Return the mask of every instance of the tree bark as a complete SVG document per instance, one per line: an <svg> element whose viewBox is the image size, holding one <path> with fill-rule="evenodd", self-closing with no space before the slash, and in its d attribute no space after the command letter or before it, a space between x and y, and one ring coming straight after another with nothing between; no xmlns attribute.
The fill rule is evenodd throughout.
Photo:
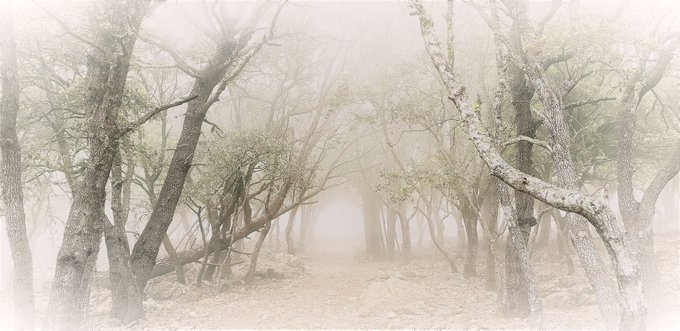
<svg viewBox="0 0 680 331"><path fill-rule="evenodd" d="M24 200L21 173L21 152L17 134L16 122L19 109L20 88L17 67L16 42L13 28L12 1L0 3L0 71L2 91L0 98L0 153L2 157L0 161L0 182L2 186L2 197L5 207L6 229L13 262L12 282L14 310L14 327L18 329L33 329L34 325L35 306L33 288L33 271L32 256L26 231Z"/></svg>
<svg viewBox="0 0 680 331"><path fill-rule="evenodd" d="M296 220L298 210L299 206L291 210L285 230L285 237L287 246L287 250L288 254L295 254L295 247L293 235L293 232Z"/></svg>
<svg viewBox="0 0 680 331"><path fill-rule="evenodd" d="M478 224L477 215L468 207L464 207L462 211L467 241L466 256L463 273L464 277L472 277L477 275L476 270L476 260L478 245L478 241L477 222Z"/></svg>
<svg viewBox="0 0 680 331"><path fill-rule="evenodd" d="M386 216L385 220L386 224L386 236L385 234L386 242L386 257L391 260L395 257L396 232L396 220L397 216L395 212L390 207L386 207Z"/></svg>
<svg viewBox="0 0 680 331"><path fill-rule="evenodd" d="M426 211L422 213L427 223L428 231L430 238L438 251L442 254L447 261L450 267L452 273L457 273L457 269L454 257L448 252L438 237L435 231L435 221L437 217L435 215L436 213L433 209L431 201L425 200L425 196L421 198L426 206ZM432 219L435 218L435 220Z"/></svg>
<svg viewBox="0 0 680 331"><path fill-rule="evenodd" d="M402 201L397 207L397 215L399 219L402 238L402 246L401 244L403 260L407 263L411 260L412 250L411 235L410 230L409 219L407 218L405 205Z"/></svg>
<svg viewBox="0 0 680 331"><path fill-rule="evenodd" d="M656 203L659 195L663 189L680 170L680 143L674 154L666 164L660 168L652 181L646 188L640 201L635 198L633 180L635 169L633 163L633 145L636 123L636 111L645 94L657 85L670 65L680 41L678 35L669 39L657 52L656 62L650 61L651 57L649 53L640 59L631 79L627 81L619 106L619 121L621 125L619 132L617 163L618 199L620 213L627 231L629 241L633 247L636 261L640 264L646 299L651 302L657 299L659 289L654 286L658 283L658 273L654 251L653 234L652 230Z"/></svg>
<svg viewBox="0 0 680 331"><path fill-rule="evenodd" d="M113 226L108 220L104 218L104 232L109 264L109 274L111 285L111 294L112 298L111 317L119 319L124 324L144 317L142 302L142 296L137 286L130 268L130 251L125 229L128 217L129 209L131 176L134 172L134 166L127 165L133 169L128 172L128 177L124 180L122 174L122 165L120 153L116 151L111 172L111 208L113 216Z"/></svg>
<svg viewBox="0 0 680 331"><path fill-rule="evenodd" d="M488 245L486 252L486 264L485 268L486 282L486 289L490 291L495 291L497 288L496 261L496 255L495 246L498 235L498 205L499 201L498 192L498 186L497 179L492 179L492 183L489 188L490 191L486 193L482 204L481 211L482 222L485 222L488 230L486 237L486 241Z"/></svg>
<svg viewBox="0 0 680 331"><path fill-rule="evenodd" d="M264 242L267 235L271 227L271 222L268 222L260 231L260 235L257 242L253 252L251 256L250 264L247 272L244 278L244 283L251 283L254 279L256 272L257 264L259 255Z"/></svg>
<svg viewBox="0 0 680 331"><path fill-rule="evenodd" d="M164 236L171 223L193 160L195 150L200 137L202 124L211 105L215 102L227 83L234 79L248 62L257 52L264 43L250 49L246 54L239 54L241 50L237 40L226 40L217 47L208 64L199 74L196 78L193 85L191 95L197 96L188 103L180 135L162 187L155 205L147 223L132 251L132 268L140 288L143 292L149 275L152 271ZM212 91L220 84L216 92Z"/></svg>
<svg viewBox="0 0 680 331"><path fill-rule="evenodd" d="M584 217L573 213L568 214L570 237L581 262L583 268L598 301L601 314L607 326L613 328L620 319L620 313L618 305L619 299L602 260L595 248L587 221ZM560 101L544 79L534 70L530 70L528 74L533 83L545 109L545 115L548 120L546 124L552 136L552 154L554 162L554 169L559 186L571 190L578 190L580 186L574 166L570 148L570 135L564 119L564 111Z"/></svg>
<svg viewBox="0 0 680 331"><path fill-rule="evenodd" d="M297 244L297 247L300 252L304 252L308 234L311 227L311 223L315 221L312 218L313 211L314 207L312 206L303 206L301 213L301 220Z"/></svg>
<svg viewBox="0 0 680 331"><path fill-rule="evenodd" d="M545 212L541 217L539 224L539 230L538 235L536 239L536 248L546 247L548 245L550 238L551 226L552 222L551 220L551 216L549 212Z"/></svg>
<svg viewBox="0 0 680 331"><path fill-rule="evenodd" d="M425 11L420 1L412 1L411 7L420 20L421 33L428 53L445 86L450 94L450 98L461 113L467 126L468 133L480 155L491 171L492 175L500 179L513 188L529 194L535 198L551 206L570 212L577 213L587 218L596 229L610 253L617 277L621 295L621 308L623 312L619 327L626 329L643 329L645 325L646 309L642 292L642 285L639 278L638 267L631 255L627 244L624 240L624 232L619 227L612 211L604 200L586 196L577 191L554 186L528 174L523 173L508 164L501 156L483 125L467 95L464 87L448 68L435 32L432 20Z"/></svg>
<svg viewBox="0 0 680 331"><path fill-rule="evenodd" d="M92 24L97 23L92 40L97 47L93 47L88 58L85 102L90 112L88 122L88 148L89 156L80 185L74 196L73 201L66 224L63 241L57 257L57 263L49 303L48 329L76 330L84 327L89 297L89 288L102 236L104 212L105 190L115 153L117 149L119 134L116 122L121 103L132 52L140 25L149 1L124 1L115 2L97 3Z"/></svg>
<svg viewBox="0 0 680 331"><path fill-rule="evenodd" d="M362 209L364 226L365 248L366 254L376 259L383 257L384 249L380 226L380 209L377 195L370 187L362 187L360 190L362 201Z"/></svg>
<svg viewBox="0 0 680 331"><path fill-rule="evenodd" d="M522 279L519 256L513 245L516 241L521 243L527 250L531 228L537 224L534 215L534 199L530 195L517 191L515 195L515 208L517 220L518 231L510 231L506 247L506 271L504 311L507 316L527 316L529 312L529 302L526 284L522 284ZM497 58L506 60L505 66L511 101L515 116L516 136L521 137L535 138L538 124L534 119L531 112L531 100L534 94L534 89L528 82L521 68L509 58L500 56ZM533 144L523 139L516 143L515 165L516 169L526 174L534 174L532 155ZM518 24L514 21L510 29L510 39L515 47L521 44ZM500 45L497 51L501 52Z"/></svg>

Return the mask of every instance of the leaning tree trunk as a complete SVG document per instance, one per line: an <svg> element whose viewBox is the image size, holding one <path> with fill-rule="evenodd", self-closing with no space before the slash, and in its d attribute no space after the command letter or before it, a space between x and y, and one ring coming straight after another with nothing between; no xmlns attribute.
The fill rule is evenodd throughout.
<svg viewBox="0 0 680 331"><path fill-rule="evenodd" d="M96 23L92 43L97 47L92 47L88 59L85 102L89 116L87 129L88 135L88 158L80 186L75 193L65 228L63 241L57 257L57 263L49 303L48 329L75 330L84 328L89 300L90 285L102 235L106 186L118 143L119 133L116 121L121 104L131 57L139 28L149 1L122 1L118 2L97 3L92 24Z"/></svg>
<svg viewBox="0 0 680 331"><path fill-rule="evenodd" d="M602 260L595 248L587 220L583 216L572 213L568 213L570 239L575 248L590 284L594 291L599 304L601 314L607 326L612 329L620 319L620 310L618 306L619 299L608 273ZM568 129L564 120L564 112L559 103L549 91L546 83L538 78L534 78L534 84L544 105L546 117L550 119L547 123L552 136L553 143L552 154L555 162L554 169L560 187L576 191L580 186L577 180L578 177L575 170L571 153L569 149L571 145Z"/></svg>
<svg viewBox="0 0 680 331"><path fill-rule="evenodd" d="M13 28L11 2L4 2L0 7L0 70L2 93L0 100L0 152L2 156L0 160L0 182L2 186L2 197L5 207L5 216L7 224L7 235L13 261L13 269L12 278L15 325L16 329L33 329L35 308L33 288L32 257L26 230L21 173L21 153L16 128L16 122L19 109L19 99L20 89L17 68L16 45Z"/></svg>
<svg viewBox="0 0 680 331"><path fill-rule="evenodd" d="M632 242L635 248L635 252L637 260L640 264L646 297L650 300L654 300L658 299L661 291L658 270L654 251L653 222L656 211L656 202L664 187L677 175L680 170L680 143L676 143L676 149L674 153L664 166L659 170L654 178L645 191L640 201L637 217L637 221L629 225L628 231L629 237L633 237Z"/></svg>
<svg viewBox="0 0 680 331"><path fill-rule="evenodd" d="M186 284L186 277L184 271L183 265L178 261L176 250L173 245L167 233L163 235L162 243L165 250L168 255L173 263L175 267L176 277L176 281L182 284Z"/></svg>
<svg viewBox="0 0 680 331"><path fill-rule="evenodd" d="M235 78L249 61L264 46L263 42L252 46L245 54L241 54L237 41L224 41L224 44L219 45L206 67L196 76L192 89L191 95L197 96L188 103L180 135L162 187L156 203L147 223L132 251L132 268L139 286L142 291L154 266L164 236L171 223L193 160L194 155L201 133L202 124L210 107L229 82Z"/></svg>
<svg viewBox="0 0 680 331"><path fill-rule="evenodd" d="M633 162L633 146L636 122L637 118L636 113L638 106L644 95L658 84L670 63L678 44L678 38L674 37L659 53L655 65L649 70L647 61L641 60L634 77L624 91L620 105L619 118L621 125L619 134L617 162L618 200L619 209L627 232L629 241L634 248L634 256L640 265L646 298L648 302L658 299L659 291L658 286L658 273L654 251L653 234L653 224L656 203L662 190L677 174L680 169L680 143L674 153L664 166L660 168L650 184L645 188L641 200L637 201L634 195L633 177L635 170Z"/></svg>
<svg viewBox="0 0 680 331"><path fill-rule="evenodd" d="M205 105L213 89L218 83L222 73L213 73L207 78L197 78L191 93L199 97L189 102L180 136L164 182L153 210L146 225L132 251L132 268L137 280L138 285L143 292L147 281L147 277L153 267L164 237L171 223L189 171L200 135L202 124L208 109Z"/></svg>
<svg viewBox="0 0 680 331"><path fill-rule="evenodd" d="M245 283L251 283L254 279L256 272L257 264L260 252L267 235L271 227L271 221L266 223L260 231L260 235L256 244L253 252L250 259L250 264L247 272L243 279Z"/></svg>
<svg viewBox="0 0 680 331"><path fill-rule="evenodd" d="M423 7L421 1L415 0L411 3L412 13L419 18L422 37L431 60L450 95L450 99L461 113L466 124L468 133L475 147L493 175L515 189L529 194L535 198L553 207L581 215L588 219L598 232L610 254L618 280L622 313L619 327L626 329L645 329L646 311L638 267L624 238L624 231L619 227L613 212L604 200L586 196L575 190L557 187L516 169L508 164L502 157L492 139L484 127L465 91L465 87L457 80L443 55L432 20Z"/></svg>

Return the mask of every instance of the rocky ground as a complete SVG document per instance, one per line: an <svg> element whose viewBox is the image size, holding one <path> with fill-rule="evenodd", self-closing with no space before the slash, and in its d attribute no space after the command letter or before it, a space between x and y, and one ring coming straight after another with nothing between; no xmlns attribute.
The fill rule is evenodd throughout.
<svg viewBox="0 0 680 331"><path fill-rule="evenodd" d="M208 282L200 289L194 285L199 265L187 266L188 286L175 282L173 273L149 282L145 304L146 319L126 327L108 317L110 294L103 284L93 285L90 327L94 329L180 330L245 328L249 329L390 328L526 329L532 326L526 319L504 318L498 308L498 293L485 288L483 249L479 253L478 276L465 279L460 273L452 274L447 264L430 249L418 251L408 265L398 261L369 261L356 251L332 251L327 247L313 247L299 256L265 253L261 256L258 275L253 283L245 284L240 280L247 267L247 262L234 266L232 278L217 282ZM538 278L544 311L542 323L545 329L603 329L596 302L584 278L577 258L573 256L575 273L568 274L566 264L556 259L556 248L538 249L533 255L533 264ZM659 297L651 303L654 308L649 329L676 329L680 324L680 234L674 233L657 238L657 255L661 273ZM36 297L40 315L44 313L49 292L49 282L36 283ZM7 320L10 305L3 304L2 320ZM5 292L2 297L2 303L11 302Z"/></svg>
<svg viewBox="0 0 680 331"><path fill-rule="evenodd" d="M172 274L153 281L150 285L146 302L147 319L128 327L141 330L171 329L282 328L396 328L523 329L531 327L527 320L503 318L498 308L498 294L485 288L483 260L477 265L480 276L466 279L459 273L453 275L444 261L429 253L420 253L409 263L367 261L357 255L338 252L324 252L320 247L313 253L303 254L299 257L282 254L261 256L261 271L255 282L249 285L243 284L237 277L245 272L245 264L234 267L234 278L218 283L208 283L201 288L175 283ZM553 249L537 250L533 258L543 301L543 327L547 329L603 329L594 297L586 284L575 256L575 272L569 276L565 263L555 260ZM652 317L651 329L675 329L680 323L680 289L678 248L679 236L673 235L658 239L658 258L661 271L661 296L654 303L656 310ZM107 318L108 296L107 290L97 289L93 295L96 308L92 313L92 326L98 329L121 327L116 321ZM198 266L192 266L187 274L191 280Z"/></svg>

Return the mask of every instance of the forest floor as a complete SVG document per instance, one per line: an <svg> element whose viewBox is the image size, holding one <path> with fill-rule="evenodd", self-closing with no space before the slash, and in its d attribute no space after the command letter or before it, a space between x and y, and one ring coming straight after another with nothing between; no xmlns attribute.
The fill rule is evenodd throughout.
<svg viewBox="0 0 680 331"><path fill-rule="evenodd" d="M222 329L245 328L250 329L385 328L524 329L531 326L527 319L504 318L499 310L497 293L485 288L483 253L481 249L477 269L480 276L465 279L461 273L452 274L446 263L439 257L432 254L416 254L409 264L393 261L374 262L348 252L324 251L319 247L314 247L299 257L283 254L272 255L263 253L259 270L270 270L248 286L237 280L227 280L219 292L215 283L206 283L202 288L175 283L172 274L155 280L149 286L145 306L147 313L146 320L128 326L134 329ZM574 255L575 272L568 276L566 264L555 261L554 249L537 250L533 258L543 303L543 327L547 329L602 329L598 307ZM658 261L661 272L661 294L654 304L658 309L650 324L650 329L677 329L680 325L680 280L679 259L680 236L676 233L657 238ZM108 301L106 292L99 296L95 293L92 298L100 303L92 314L91 325L95 328L115 328L121 325L107 317ZM246 269L246 263L234 268L234 275L241 275ZM191 267L188 273L189 279L195 274L197 267Z"/></svg>
<svg viewBox="0 0 680 331"><path fill-rule="evenodd" d="M124 327L116 320L108 318L110 292L98 284L93 285L89 326L94 329L172 330L221 329L312 329L327 328L358 329L395 328L500 329L526 329L532 326L527 319L504 318L499 309L497 292L487 290L484 274L484 250L480 249L477 268L479 276L464 278L460 272L453 274L442 258L432 252L417 251L409 264L398 261L371 261L357 253L313 246L299 256L264 253L260 256L259 275L251 285L239 281L247 268L247 262L233 267L234 276L219 283L206 282L201 289L194 286L198 265L187 266L188 286L174 282L174 273L153 280L149 283L145 303L146 319ZM556 248L538 249L532 259L538 279L544 312L542 321L544 329L603 329L595 300L585 280L577 258L573 256L575 272L569 276L565 263L556 261ZM657 254L661 277L660 282L661 294L654 304L658 309L651 319L650 329L677 329L680 324L680 234L674 233L657 237ZM36 294L39 311L45 310L49 286L36 286ZM461 270L463 258L458 258Z"/></svg>

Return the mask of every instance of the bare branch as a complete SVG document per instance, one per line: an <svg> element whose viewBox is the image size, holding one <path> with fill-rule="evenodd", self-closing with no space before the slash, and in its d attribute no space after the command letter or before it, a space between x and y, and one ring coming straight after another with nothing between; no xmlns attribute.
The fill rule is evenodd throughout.
<svg viewBox="0 0 680 331"><path fill-rule="evenodd" d="M542 64L542 68L545 70L549 69L551 66L557 63L569 60L570 59L574 56L574 52L565 52L567 53L563 53L555 55L545 59L544 60Z"/></svg>
<svg viewBox="0 0 680 331"><path fill-rule="evenodd" d="M46 13L55 21L59 24L66 33L72 36L82 42L93 48L97 49L99 52L106 53L105 51L100 48L97 44L89 40L73 31L67 24L58 18L58 17L42 6L36 1L32 0L35 5Z"/></svg>
<svg viewBox="0 0 680 331"><path fill-rule="evenodd" d="M198 97L198 95L194 95L177 101L172 103L157 107L147 113L137 120L124 126L124 127L119 130L118 136L120 137L124 135L137 128L146 122L152 117L161 112L188 102Z"/></svg>
<svg viewBox="0 0 680 331"><path fill-rule="evenodd" d="M519 142L522 141L528 142L538 146L542 147L548 151L548 152L552 153L552 147L547 142L537 139L529 137L522 135L519 136L514 138L504 143L504 146L508 146Z"/></svg>
<svg viewBox="0 0 680 331"><path fill-rule="evenodd" d="M564 110L568 110L573 108L582 107L580 106L599 104L597 103L616 100L616 98L610 97L604 97L602 98L594 99L590 99L576 102L570 103L564 106Z"/></svg>
<svg viewBox="0 0 680 331"><path fill-rule="evenodd" d="M188 64L182 56L174 49L170 46L163 42L158 40L155 40L143 34L139 34L139 39L145 42L150 45L154 46L163 51L172 57L175 62L176 66L185 73L193 78L197 78L201 77L200 70L195 68Z"/></svg>

